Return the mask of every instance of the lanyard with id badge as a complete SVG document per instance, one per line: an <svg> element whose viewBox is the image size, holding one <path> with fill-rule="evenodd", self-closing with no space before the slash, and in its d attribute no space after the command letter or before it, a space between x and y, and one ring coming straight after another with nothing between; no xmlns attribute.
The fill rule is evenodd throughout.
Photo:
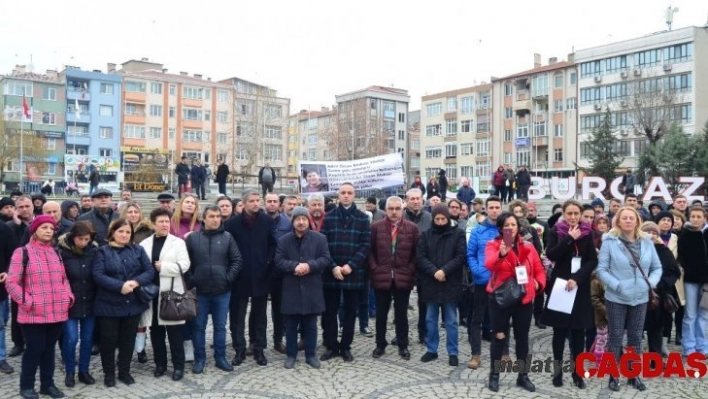
<svg viewBox="0 0 708 399"><path fill-rule="evenodd" d="M528 277L526 266L519 263L518 262L515 268L517 283L521 285L523 285L527 284L529 280Z"/></svg>
<svg viewBox="0 0 708 399"><path fill-rule="evenodd" d="M576 254L572 259L571 264L571 274L573 274L580 270L581 266L582 257L579 256L579 250L577 244L577 243L574 244L575 248Z"/></svg>

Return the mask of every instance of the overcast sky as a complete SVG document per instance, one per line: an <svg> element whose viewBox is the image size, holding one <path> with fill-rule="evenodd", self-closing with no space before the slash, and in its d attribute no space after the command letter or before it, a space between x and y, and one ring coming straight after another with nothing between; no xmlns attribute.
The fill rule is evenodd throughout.
<svg viewBox="0 0 708 399"><path fill-rule="evenodd" d="M564 0L522 1L418 1L364 0L345 2L331 0L201 1L124 0L112 2L90 0L54 1L4 1L0 29L0 74L9 73L16 64L29 64L31 55L35 70L60 69L66 64L88 69L105 69L108 62L119 63L144 57L163 64L172 72L184 71L218 79L235 76L274 88L280 96L291 98L291 112L334 104L336 95L374 85L392 86L409 90L412 110L420 107L420 96L463 87L533 68L533 53L541 53L544 65L550 56L565 60L571 51L641 36L666 29L665 11L669 5L680 7L674 18L674 29L694 25L704 26L708 19L708 0L643 1L615 0L570 1Z"/></svg>

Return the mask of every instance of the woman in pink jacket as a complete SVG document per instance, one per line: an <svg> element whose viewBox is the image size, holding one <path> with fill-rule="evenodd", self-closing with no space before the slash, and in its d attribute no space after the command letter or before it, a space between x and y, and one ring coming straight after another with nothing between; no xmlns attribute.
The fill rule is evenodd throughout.
<svg viewBox="0 0 708 399"><path fill-rule="evenodd" d="M36 370L40 367L40 393L55 398L65 397L54 384L53 376L55 367L55 347L69 313L69 308L73 305L74 299L61 258L52 245L56 225L53 217L48 215L39 215L30 225L30 241L26 246L16 249L12 256L6 283L6 288L11 298L18 303L18 321L26 341L26 348L22 358L20 381L20 393L22 398L38 398L37 393L34 389Z"/></svg>

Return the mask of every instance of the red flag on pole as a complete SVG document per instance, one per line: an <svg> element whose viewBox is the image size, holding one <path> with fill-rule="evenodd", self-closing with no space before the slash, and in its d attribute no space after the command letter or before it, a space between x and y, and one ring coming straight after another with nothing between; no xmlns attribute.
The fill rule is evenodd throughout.
<svg viewBox="0 0 708 399"><path fill-rule="evenodd" d="M25 118L29 119L30 117L30 112L29 107L26 100L25 96L23 95L22 105L23 107L23 111Z"/></svg>

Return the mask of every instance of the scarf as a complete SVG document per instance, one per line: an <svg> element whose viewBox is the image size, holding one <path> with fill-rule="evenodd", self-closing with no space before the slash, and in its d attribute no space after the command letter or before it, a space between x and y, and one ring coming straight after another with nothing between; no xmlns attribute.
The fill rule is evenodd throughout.
<svg viewBox="0 0 708 399"><path fill-rule="evenodd" d="M664 245L668 246L670 240L672 235L671 231L670 231L665 234L661 234L660 232L660 237L661 239L664 243Z"/></svg>
<svg viewBox="0 0 708 399"><path fill-rule="evenodd" d="M566 221L562 220L553 225L558 235L559 240L564 239L568 234L570 227ZM587 236L592 232L592 228L590 224L584 222L580 222L579 225L581 233L580 237L577 239L579 240Z"/></svg>
<svg viewBox="0 0 708 399"><path fill-rule="evenodd" d="M245 223L247 227L247 228L251 229L255 226L259 213L251 214L245 211L243 212L244 218Z"/></svg>

